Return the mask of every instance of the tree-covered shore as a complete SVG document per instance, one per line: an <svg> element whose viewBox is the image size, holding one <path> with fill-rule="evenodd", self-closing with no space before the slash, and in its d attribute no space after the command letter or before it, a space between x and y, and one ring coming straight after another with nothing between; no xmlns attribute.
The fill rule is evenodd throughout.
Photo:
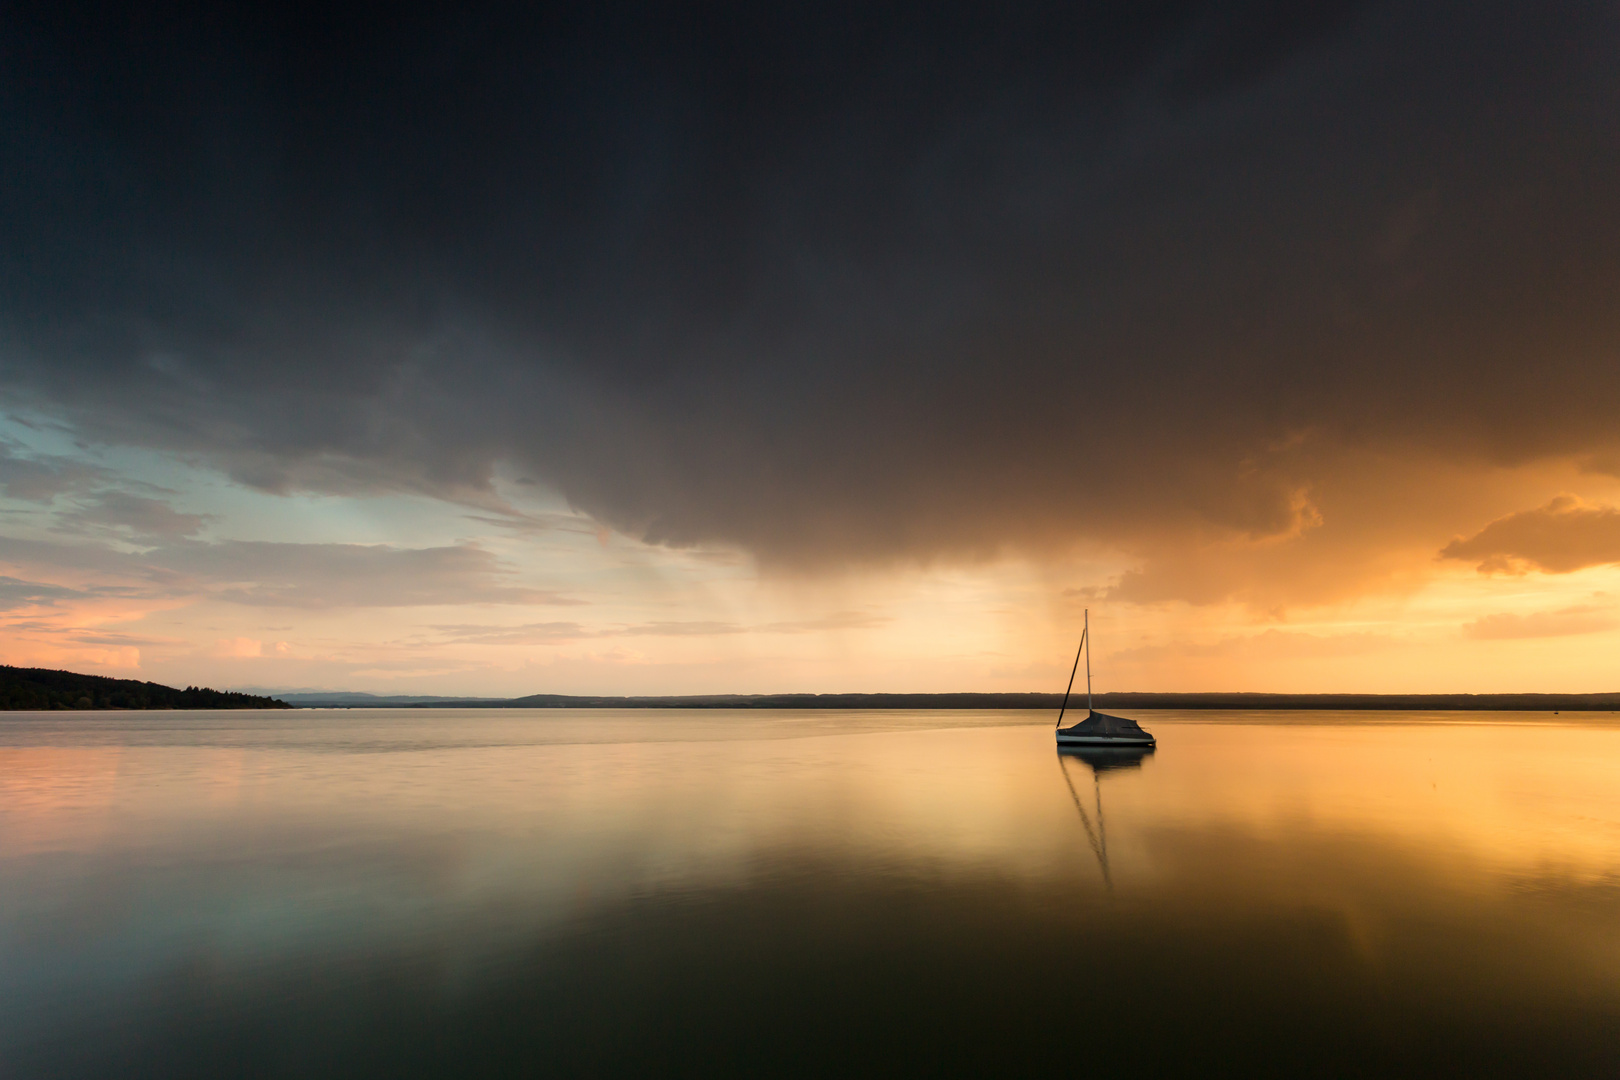
<svg viewBox="0 0 1620 1080"><path fill-rule="evenodd" d="M0 711L117 709L138 710L176 709L283 709L294 707L274 698L195 687L178 689L150 682L109 678L51 669L20 668L0 665Z"/></svg>

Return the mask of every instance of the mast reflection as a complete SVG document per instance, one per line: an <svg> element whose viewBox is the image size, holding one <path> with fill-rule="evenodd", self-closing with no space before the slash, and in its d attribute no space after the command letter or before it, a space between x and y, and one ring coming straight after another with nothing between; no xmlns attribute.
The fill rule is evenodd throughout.
<svg viewBox="0 0 1620 1080"><path fill-rule="evenodd" d="M1100 777L1104 772L1140 768L1145 758L1154 753L1154 747L1105 747L1061 748L1057 753L1059 764L1109 892L1113 889L1107 849L1106 826L1100 792ZM1069 759L1077 759L1090 767L1092 773L1096 821L1095 827L1074 783L1068 764Z"/></svg>

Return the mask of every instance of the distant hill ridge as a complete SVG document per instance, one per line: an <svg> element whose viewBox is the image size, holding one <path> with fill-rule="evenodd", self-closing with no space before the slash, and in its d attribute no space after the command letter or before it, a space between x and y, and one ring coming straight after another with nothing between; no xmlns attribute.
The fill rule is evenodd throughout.
<svg viewBox="0 0 1620 1080"><path fill-rule="evenodd" d="M357 692L296 692L281 698L196 687L177 689L150 682L117 679L49 669L20 668L0 665L0 710L105 709L264 709L376 707L397 708L576 708L881 709L1004 709L1057 710L1063 695L1051 693L901 693L609 696L536 694L515 698L460 698L417 695L384 696ZM1095 706L1110 709L1509 711L1620 711L1620 692L1577 694L1318 694L1117 692L1095 695ZM1084 708L1084 697L1070 698L1070 711Z"/></svg>
<svg viewBox="0 0 1620 1080"><path fill-rule="evenodd" d="M188 686L182 690L150 682L110 678L49 669L19 668L0 664L0 711L118 709L142 710L165 709L286 709L294 707L274 698Z"/></svg>
<svg viewBox="0 0 1620 1080"><path fill-rule="evenodd" d="M1063 695L1050 693L925 693L623 696L533 695L508 699L477 698L424 700L415 698L308 692L294 695L298 707L489 708L674 708L799 709L1005 709L1057 710ZM1620 693L1562 694L1316 694L1121 692L1095 695L1097 708L1134 709L1503 711L1620 711ZM1070 700L1070 709L1085 709L1083 697Z"/></svg>

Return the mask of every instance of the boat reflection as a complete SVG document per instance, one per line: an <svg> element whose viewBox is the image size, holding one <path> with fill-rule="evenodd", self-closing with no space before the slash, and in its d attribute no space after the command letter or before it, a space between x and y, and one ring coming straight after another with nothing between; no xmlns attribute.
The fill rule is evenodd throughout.
<svg viewBox="0 0 1620 1080"><path fill-rule="evenodd" d="M1058 750L1058 757L1079 759L1089 765L1095 775L1108 771L1136 768L1140 768L1145 758L1155 753L1155 746L1091 746L1086 747L1065 747Z"/></svg>
<svg viewBox="0 0 1620 1080"><path fill-rule="evenodd" d="M1105 772L1140 768L1145 758L1155 753L1152 746L1122 746L1118 747L1082 747L1060 748L1057 753L1060 767L1108 890L1113 891L1107 848L1106 825L1100 793L1100 777ZM1095 816L1095 827L1074 783L1068 763L1069 759L1077 759L1089 766L1092 772Z"/></svg>

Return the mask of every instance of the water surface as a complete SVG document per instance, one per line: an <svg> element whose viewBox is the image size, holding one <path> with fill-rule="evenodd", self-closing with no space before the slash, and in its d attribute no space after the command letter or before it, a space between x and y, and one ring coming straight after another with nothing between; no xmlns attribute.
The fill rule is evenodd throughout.
<svg viewBox="0 0 1620 1080"><path fill-rule="evenodd" d="M983 1075L1096 1069L1105 1075L1620 1075L1620 723L1605 715L1139 713L1161 744L1152 756L1112 768L1056 755L1048 717L1022 712L356 710L339 712L10 714L0 719L0 1073L8 1076Z"/></svg>

